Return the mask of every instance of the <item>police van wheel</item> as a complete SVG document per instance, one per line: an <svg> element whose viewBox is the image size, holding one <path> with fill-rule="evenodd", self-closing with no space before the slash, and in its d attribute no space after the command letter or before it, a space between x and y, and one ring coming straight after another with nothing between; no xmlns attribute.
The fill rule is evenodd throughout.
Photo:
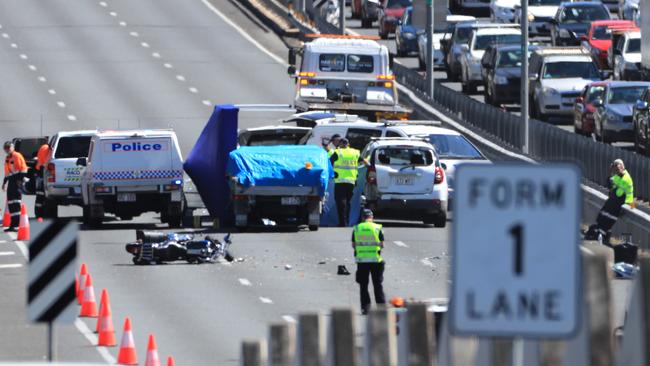
<svg viewBox="0 0 650 366"><path fill-rule="evenodd" d="M445 213L440 213L442 214L435 215L433 221L433 225L436 227L440 228L444 228L446 225L447 221L447 217Z"/></svg>
<svg viewBox="0 0 650 366"><path fill-rule="evenodd" d="M319 225L308 225L309 232L310 231L318 231L319 227Z"/></svg>
<svg viewBox="0 0 650 366"><path fill-rule="evenodd" d="M96 228L100 226L101 226L102 222L103 221L101 217L92 217L90 213L90 208L86 206L84 207L83 208L83 224L91 228Z"/></svg>

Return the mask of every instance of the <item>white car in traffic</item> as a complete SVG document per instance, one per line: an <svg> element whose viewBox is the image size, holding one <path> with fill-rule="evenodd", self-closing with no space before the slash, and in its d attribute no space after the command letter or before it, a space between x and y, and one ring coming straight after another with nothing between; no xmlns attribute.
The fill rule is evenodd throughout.
<svg viewBox="0 0 650 366"><path fill-rule="evenodd" d="M515 7L520 4L520 0L491 0L490 5L490 17L493 22L497 22L510 23L514 21L515 17Z"/></svg>

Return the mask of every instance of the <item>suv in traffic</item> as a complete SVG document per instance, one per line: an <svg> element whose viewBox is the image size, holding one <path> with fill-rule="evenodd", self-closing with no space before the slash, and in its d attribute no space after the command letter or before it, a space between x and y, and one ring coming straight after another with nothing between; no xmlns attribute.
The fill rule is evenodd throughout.
<svg viewBox="0 0 650 366"><path fill-rule="evenodd" d="M462 89L464 93L475 93L478 85L482 82L481 65L481 60L486 49L490 44L501 45L513 44L516 45L521 43L521 33L519 29L507 28L482 28L474 31L468 44L460 46L462 51L460 57Z"/></svg>
<svg viewBox="0 0 650 366"><path fill-rule="evenodd" d="M521 46L513 45L508 45L500 46L491 44L485 52L481 62L481 69L484 88L485 102L496 106L509 103L519 103L521 98L520 92L521 78L521 67L522 57ZM529 52L538 48L538 46L529 46Z"/></svg>
<svg viewBox="0 0 650 366"><path fill-rule="evenodd" d="M530 90L529 94L530 112L531 117L546 121L549 116L564 117L572 116L576 99L586 85L594 81L602 80L602 76L588 51L578 48L561 47L557 48L550 47L537 50L531 54L529 74Z"/></svg>
<svg viewBox="0 0 650 366"><path fill-rule="evenodd" d="M612 46L613 68L613 76L615 80L640 80L641 78L640 66L642 57L641 54L641 31L630 31L624 33L621 37L617 37L617 41L615 45Z"/></svg>
<svg viewBox="0 0 650 366"><path fill-rule="evenodd" d="M604 4L600 2L590 1L582 1L580 2L570 2L562 3L558 9L556 16L552 19L551 37L553 46L575 46L580 45L582 38L586 35L590 28L591 22L599 20L611 20L611 14Z"/></svg>
<svg viewBox="0 0 650 366"><path fill-rule="evenodd" d="M418 138L387 138L385 139L373 139L361 153L361 157L368 163L364 190L365 206L373 211L376 217L392 219L401 219L422 220L424 224L432 224L437 227L445 227L447 219L448 193L448 188L444 170L434 149L428 141Z"/></svg>

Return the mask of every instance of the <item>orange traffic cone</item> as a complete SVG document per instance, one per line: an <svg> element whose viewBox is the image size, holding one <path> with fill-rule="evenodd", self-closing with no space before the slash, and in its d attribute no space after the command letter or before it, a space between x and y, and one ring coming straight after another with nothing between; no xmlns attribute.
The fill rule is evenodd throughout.
<svg viewBox="0 0 650 366"><path fill-rule="evenodd" d="M145 366L160 366L160 361L155 340L153 334L150 334L148 343L146 359L145 360Z"/></svg>
<svg viewBox="0 0 650 366"><path fill-rule="evenodd" d="M18 231L16 240L21 241L25 241L30 240L30 230L29 221L25 204L21 204L21 211Z"/></svg>
<svg viewBox="0 0 650 366"><path fill-rule="evenodd" d="M97 308L92 281L90 274L87 273L85 283L84 296L79 317L97 317L98 313Z"/></svg>
<svg viewBox="0 0 650 366"><path fill-rule="evenodd" d="M85 285L86 276L88 273L87 267L85 263L82 263L80 270L79 277L79 287L76 293L77 297L77 302L80 306L82 304L84 295Z"/></svg>
<svg viewBox="0 0 650 366"><path fill-rule="evenodd" d="M174 358L171 356L169 356L167 360L167 366L175 366Z"/></svg>
<svg viewBox="0 0 650 366"><path fill-rule="evenodd" d="M106 289L102 289L100 299L99 305L99 309L98 313L99 315L96 324L95 334L100 332L102 315L104 309L103 309L107 302L107 298L108 294Z"/></svg>
<svg viewBox="0 0 650 366"><path fill-rule="evenodd" d="M102 292L100 308L100 312L98 320L98 324L99 328L98 333L98 346L112 347L116 345L116 341L112 318L112 314L109 301L107 289L103 289Z"/></svg>
<svg viewBox="0 0 650 366"><path fill-rule="evenodd" d="M124 330L119 351L117 363L120 365L137 365L137 356L133 337L130 318L126 317L124 325Z"/></svg>
<svg viewBox="0 0 650 366"><path fill-rule="evenodd" d="M11 218L8 207L8 202L6 199L6 202L4 212L3 219L2 223L3 227L9 227L11 224Z"/></svg>

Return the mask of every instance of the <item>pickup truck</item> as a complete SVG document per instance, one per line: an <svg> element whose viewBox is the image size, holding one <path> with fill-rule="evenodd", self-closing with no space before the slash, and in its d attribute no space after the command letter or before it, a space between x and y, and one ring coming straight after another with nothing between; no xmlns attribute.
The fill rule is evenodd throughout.
<svg viewBox="0 0 650 366"><path fill-rule="evenodd" d="M231 198L235 219L235 226L239 229L243 230L250 226L260 224L298 227L306 224L311 231L318 231L323 205L323 201L330 179L334 176L326 151L320 147L309 145L292 146L288 145L277 145L275 146L245 146L230 152L226 172L229 179Z"/></svg>

